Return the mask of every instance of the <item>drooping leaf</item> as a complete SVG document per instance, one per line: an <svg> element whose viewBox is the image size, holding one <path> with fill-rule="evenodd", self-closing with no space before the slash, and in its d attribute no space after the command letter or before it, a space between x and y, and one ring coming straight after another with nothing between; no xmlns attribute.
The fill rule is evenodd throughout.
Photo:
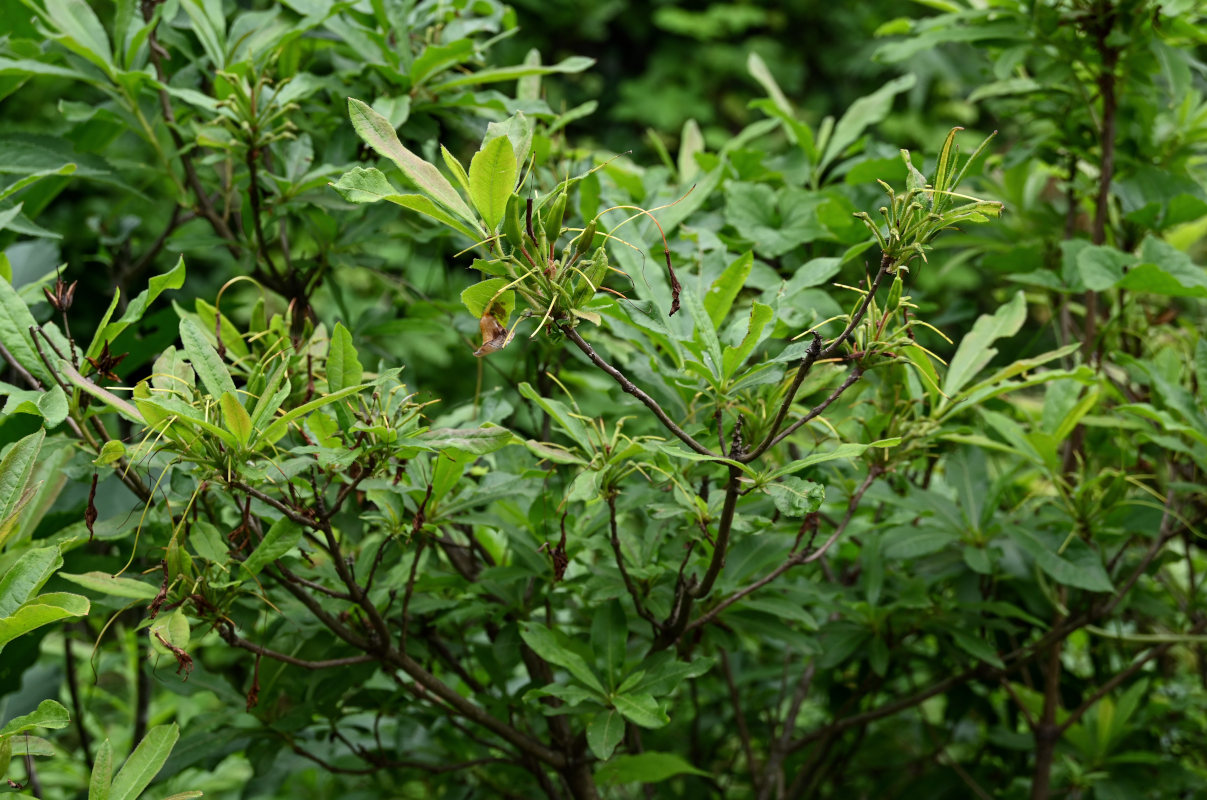
<svg viewBox="0 0 1207 800"><path fill-rule="evenodd" d="M152 781L166 762L179 736L179 728L174 724L160 725L150 729L113 779L109 795L110 800L135 800Z"/></svg>
<svg viewBox="0 0 1207 800"><path fill-rule="evenodd" d="M596 770L595 779L598 784L608 786L630 783L657 783L682 774L687 774L707 776L706 772L695 767L678 755L673 753L648 751L640 754L618 756L602 765Z"/></svg>

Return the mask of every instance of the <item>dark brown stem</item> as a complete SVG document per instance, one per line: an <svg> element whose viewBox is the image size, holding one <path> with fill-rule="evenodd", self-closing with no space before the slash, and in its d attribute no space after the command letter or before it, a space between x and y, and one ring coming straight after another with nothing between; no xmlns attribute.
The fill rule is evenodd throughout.
<svg viewBox="0 0 1207 800"><path fill-rule="evenodd" d="M880 467L874 465L865 479L849 499L846 513L829 538L816 551L802 550L791 556L765 576L725 598L708 611L685 626L684 633L713 621L724 610L745 597L772 582L794 566L813 562L823 557L828 550L841 536L851 521L862 498L873 482L883 472Z"/></svg>
<svg viewBox="0 0 1207 800"><path fill-rule="evenodd" d="M1031 791L1031 800L1047 800L1051 790L1051 774L1057 742L1060 736L1060 730L1056 723L1056 715L1060 705L1060 680L1062 671L1061 658L1063 639L1059 639L1049 646L1047 652L1047 664L1044 670L1044 682L1043 705L1039 724L1032 729L1036 740L1034 769ZM1062 620L1059 610L1055 616L1053 628L1058 628ZM1061 592L1062 605L1065 592Z"/></svg>
<svg viewBox="0 0 1207 800"><path fill-rule="evenodd" d="M761 455L776 441L776 435L784 422L799 389L805 378L821 353L821 337L813 332L811 343L804 358L800 362L793 380L788 389L770 429L763 442L739 459L744 463L748 463Z"/></svg>
<svg viewBox="0 0 1207 800"><path fill-rule="evenodd" d="M561 330L595 365L613 378L624 391L632 395L650 409L664 426L691 449L699 454L720 459L719 455L697 441L674 423L655 400L634 384L616 368L600 357L592 347L580 336L576 330L564 325Z"/></svg>
<svg viewBox="0 0 1207 800"><path fill-rule="evenodd" d="M800 428L821 414L855 383L862 377L863 371L862 367L856 367L838 387L821 403L812 409L800 419L796 421L771 441L771 447L781 442Z"/></svg>

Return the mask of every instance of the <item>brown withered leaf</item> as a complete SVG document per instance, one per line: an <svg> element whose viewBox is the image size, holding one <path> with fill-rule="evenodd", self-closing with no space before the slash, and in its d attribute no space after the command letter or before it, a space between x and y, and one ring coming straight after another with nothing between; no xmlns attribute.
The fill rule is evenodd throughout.
<svg viewBox="0 0 1207 800"><path fill-rule="evenodd" d="M511 341L512 336L493 314L488 311L480 319L480 328L483 344L472 354L477 357L482 357L502 349Z"/></svg>

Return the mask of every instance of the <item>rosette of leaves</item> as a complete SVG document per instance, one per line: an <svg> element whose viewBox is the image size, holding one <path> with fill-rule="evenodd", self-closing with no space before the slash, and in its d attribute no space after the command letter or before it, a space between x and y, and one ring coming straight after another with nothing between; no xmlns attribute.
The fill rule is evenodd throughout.
<svg viewBox="0 0 1207 800"><path fill-rule="evenodd" d="M611 270L597 218L581 229L565 227L569 193L586 174L566 179L539 199L524 199L520 193L531 167L529 162L534 124L521 113L490 126L467 170L455 156L442 146L441 154L452 179L403 145L391 123L361 100L349 98L349 114L356 132L375 152L391 161L417 192L401 193L379 168L355 167L331 185L348 201L356 203L387 201L422 214L469 240L486 255L474 261L474 268L491 277L469 288L461 296L466 307L480 322L482 345L474 354L482 356L506 347L515 334L515 323L508 329L518 295L525 304L518 318L539 317L538 330L555 330L557 325L575 325L583 319L599 324L600 317L585 307Z"/></svg>

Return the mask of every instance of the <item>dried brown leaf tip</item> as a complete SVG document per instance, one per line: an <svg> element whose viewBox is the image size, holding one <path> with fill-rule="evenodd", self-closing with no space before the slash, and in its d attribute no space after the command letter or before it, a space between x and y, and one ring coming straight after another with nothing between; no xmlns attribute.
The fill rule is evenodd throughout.
<svg viewBox="0 0 1207 800"><path fill-rule="evenodd" d="M493 314L489 309L480 319L480 328L482 339L482 345L472 355L482 357L502 349L511 341L512 336Z"/></svg>
<svg viewBox="0 0 1207 800"><path fill-rule="evenodd" d="M98 481L98 474L94 472L92 478L87 504L84 517L89 534L89 541L92 541L94 537L94 525L99 515L95 502L96 493Z"/></svg>
<svg viewBox="0 0 1207 800"><path fill-rule="evenodd" d="M110 351L110 343L106 339L101 351L96 358L86 357L88 362L101 377L114 382L119 382L120 379L113 371L129 354L113 355Z"/></svg>
<svg viewBox="0 0 1207 800"><path fill-rule="evenodd" d="M69 286L61 277L57 277L55 282L53 291L43 286L43 291L49 303L60 313L64 313L69 310L72 304L78 281L73 281Z"/></svg>
<svg viewBox="0 0 1207 800"><path fill-rule="evenodd" d="M190 674L194 666L194 662L190 655L183 649L166 640L157 630L154 634L157 640L172 653L177 662L178 666L176 671L179 676L183 673L183 680L187 681Z"/></svg>

